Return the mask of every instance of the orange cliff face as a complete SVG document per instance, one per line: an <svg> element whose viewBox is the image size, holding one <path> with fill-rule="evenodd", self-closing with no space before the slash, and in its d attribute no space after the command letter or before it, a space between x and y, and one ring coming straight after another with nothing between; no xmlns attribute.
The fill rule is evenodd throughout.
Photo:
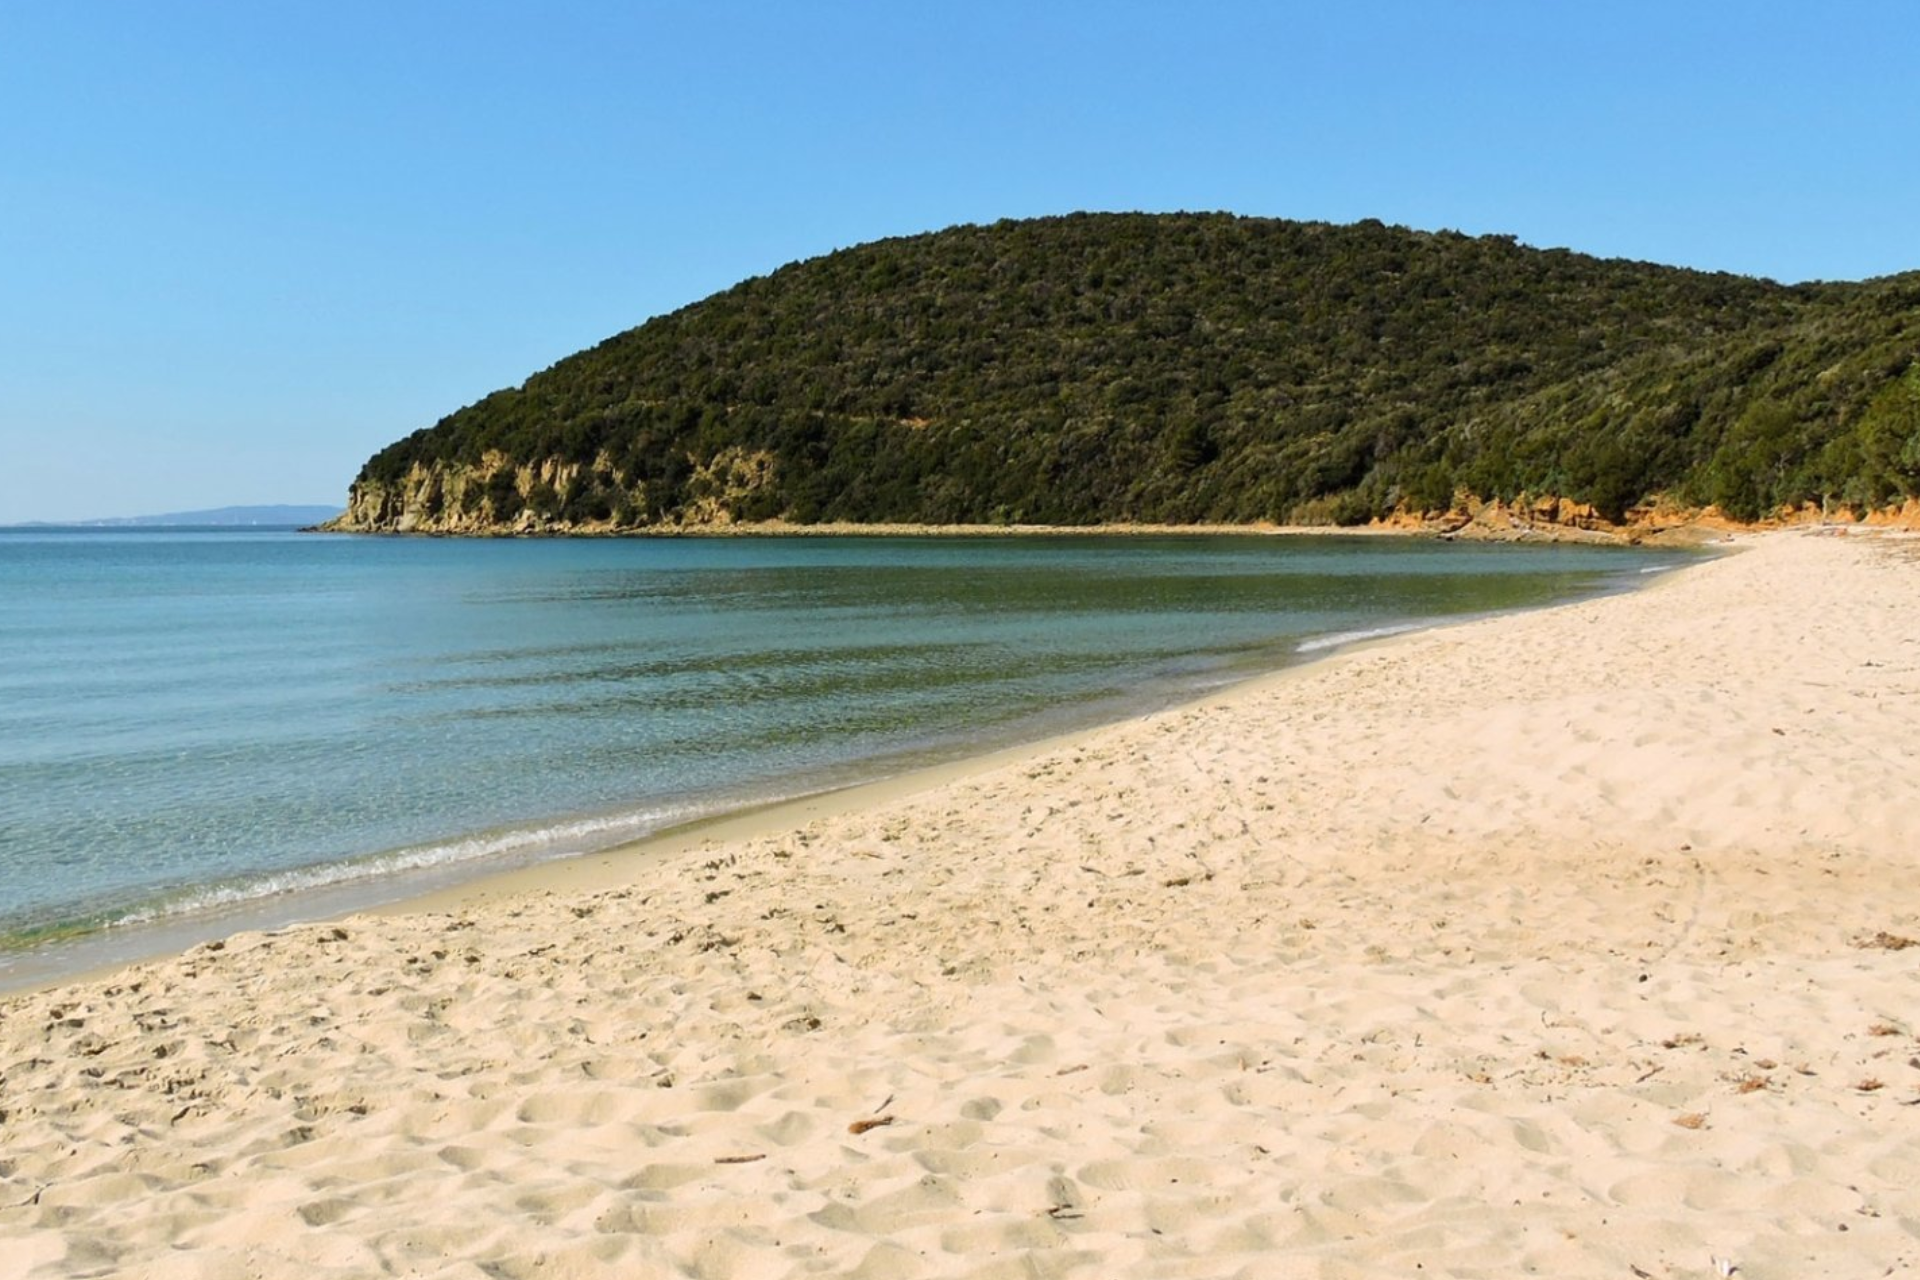
<svg viewBox="0 0 1920 1280"><path fill-rule="evenodd" d="M1511 504L1498 499L1487 501L1463 494L1449 512L1439 515L1418 515L1402 511L1368 526L1378 530L1473 540L1646 541L1696 541L1723 534L1820 525L1920 530L1920 499L1908 499L1904 504L1861 513L1847 507L1822 508L1814 504L1782 509L1769 518L1751 522L1734 521L1715 506L1688 507L1659 499L1634 508L1622 522L1609 521L1590 505L1556 497L1525 497Z"/></svg>
<svg viewBox="0 0 1920 1280"><path fill-rule="evenodd" d="M1886 528L1910 531L1920 531L1920 498L1909 498L1900 507L1890 507L1867 514L1860 522L1872 527Z"/></svg>

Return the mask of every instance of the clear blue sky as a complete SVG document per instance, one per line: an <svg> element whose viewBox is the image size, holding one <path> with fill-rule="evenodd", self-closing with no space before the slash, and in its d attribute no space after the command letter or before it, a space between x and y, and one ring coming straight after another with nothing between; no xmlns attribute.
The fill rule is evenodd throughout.
<svg viewBox="0 0 1920 1280"><path fill-rule="evenodd" d="M1920 5L1456 0L1290 3L799 3L509 3L7 0L0 26L0 522L129 514L240 503L338 501L368 453L603 337L790 261L886 235L1078 209L1188 209L1515 234L1527 243L1786 279L1853 279L1920 267Z"/></svg>

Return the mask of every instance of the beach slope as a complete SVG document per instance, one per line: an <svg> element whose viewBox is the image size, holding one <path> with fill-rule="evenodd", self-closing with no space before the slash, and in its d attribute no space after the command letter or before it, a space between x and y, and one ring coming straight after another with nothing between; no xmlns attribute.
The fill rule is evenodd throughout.
<svg viewBox="0 0 1920 1280"><path fill-rule="evenodd" d="M1404 636L796 828L616 859L601 890L479 896L462 906L257 934L0 1005L0 1276L869 1277L1713 1276L1879 1275L1920 1270L1920 982L1920 541L1783 532L1623 596Z"/></svg>

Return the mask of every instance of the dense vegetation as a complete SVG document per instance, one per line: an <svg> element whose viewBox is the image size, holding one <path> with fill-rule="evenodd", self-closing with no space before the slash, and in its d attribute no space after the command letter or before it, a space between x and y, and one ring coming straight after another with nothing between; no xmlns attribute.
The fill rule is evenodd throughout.
<svg viewBox="0 0 1920 1280"><path fill-rule="evenodd" d="M1793 285L1524 247L1510 238L1184 214L1084 215L976 226L877 242L789 266L607 340L391 446L368 461L355 488L361 513L376 492L383 522L405 506L428 525L453 498L495 522L658 524L713 517L871 522L1358 521L1394 510L1443 511L1461 490L1485 498L1549 494L1591 504L1612 519L1656 494L1750 519L1778 506L1830 500L1865 509L1920 492L1920 272L1863 283ZM437 477L464 471L485 480L451 497Z"/></svg>

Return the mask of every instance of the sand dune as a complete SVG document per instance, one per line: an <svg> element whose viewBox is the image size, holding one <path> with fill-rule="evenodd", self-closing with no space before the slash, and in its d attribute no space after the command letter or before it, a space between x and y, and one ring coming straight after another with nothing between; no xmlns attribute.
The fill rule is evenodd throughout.
<svg viewBox="0 0 1920 1280"><path fill-rule="evenodd" d="M474 894L464 906L256 934L0 1006L0 1276L1346 1277L1351 1276L1876 1276L1920 1272L1920 946L1920 623L1920 542L1775 534L1632 595L1395 638L1180 709L1081 736L942 784L760 835L614 859L593 891Z"/></svg>

